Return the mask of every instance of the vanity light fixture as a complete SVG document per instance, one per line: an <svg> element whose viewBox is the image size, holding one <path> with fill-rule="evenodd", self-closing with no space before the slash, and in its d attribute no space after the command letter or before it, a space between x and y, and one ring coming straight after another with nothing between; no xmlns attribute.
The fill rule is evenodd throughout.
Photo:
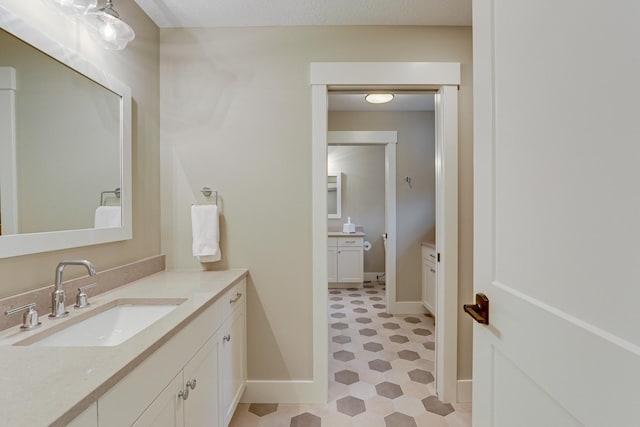
<svg viewBox="0 0 640 427"><path fill-rule="evenodd" d="M365 95L365 99L366 101L373 104L382 104L387 103L393 100L394 99L394 95L390 93L373 93Z"/></svg>
<svg viewBox="0 0 640 427"><path fill-rule="evenodd" d="M120 19L119 15L113 7L112 0L107 0L106 5L96 10L92 10L87 12L84 17L93 34L101 43L105 48L113 50L121 50L125 48L128 42L132 41L135 37L135 32L130 26Z"/></svg>
<svg viewBox="0 0 640 427"><path fill-rule="evenodd" d="M51 3L66 13L80 16L85 14L89 10L97 6L97 0L49 0L50 4Z"/></svg>

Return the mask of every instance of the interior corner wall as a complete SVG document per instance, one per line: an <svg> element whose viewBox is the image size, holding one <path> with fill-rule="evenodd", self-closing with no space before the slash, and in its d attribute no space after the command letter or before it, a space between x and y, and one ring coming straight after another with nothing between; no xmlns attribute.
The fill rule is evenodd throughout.
<svg viewBox="0 0 640 427"><path fill-rule="evenodd" d="M364 240L371 242L371 249L364 252L364 272L381 273L385 271L385 262L384 245L382 237L385 227L385 149L384 145L372 146L328 146L328 157L329 171L338 171L342 173L342 219L328 219L328 231L341 231L349 216L351 221L356 224L357 230L365 233ZM329 127L331 127L331 116L330 112Z"/></svg>
<svg viewBox="0 0 640 427"><path fill-rule="evenodd" d="M434 112L329 112L329 130L342 131L353 130L398 131L396 175L397 251L396 296L397 301L421 301L421 245L422 241L435 242L435 127ZM411 178L411 186L404 180L407 176ZM384 207L384 195L380 201Z"/></svg>
<svg viewBox="0 0 640 427"><path fill-rule="evenodd" d="M133 236L131 240L10 258L0 259L0 298L53 284L56 266L61 259L86 258L93 262L98 270L102 270L127 263L160 253L160 228L159 93L159 29L132 0L121 0L117 6L119 12L136 31L136 39L123 51L106 50L99 46L76 19L59 13L50 5L42 3L35 7L32 1L12 0L0 0L0 5L40 31L79 54L98 67L117 78L132 89L132 138ZM69 278L84 273L69 270Z"/></svg>
<svg viewBox="0 0 640 427"><path fill-rule="evenodd" d="M221 246L223 260L209 268L246 267L250 269L248 292L248 375L251 380L307 380L313 377L312 304L311 91L309 78L311 62L395 61L425 61L458 62L462 63L462 83L460 89L460 207L467 210L460 213L460 300L471 300L472 290L472 165L472 68L471 29L467 27L285 27L194 29L161 29L161 133L162 245L170 269L202 269L191 253L189 204L204 201L198 190L205 184L219 190L221 210ZM460 321L459 378L471 378L471 324L465 319Z"/></svg>

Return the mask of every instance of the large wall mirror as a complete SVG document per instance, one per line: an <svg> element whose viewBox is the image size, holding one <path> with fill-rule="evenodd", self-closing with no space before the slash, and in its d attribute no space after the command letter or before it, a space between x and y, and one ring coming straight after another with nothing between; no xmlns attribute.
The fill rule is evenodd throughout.
<svg viewBox="0 0 640 427"><path fill-rule="evenodd" d="M0 6L0 258L122 240L131 239L131 93L129 88L68 49L44 35Z"/></svg>
<svg viewBox="0 0 640 427"><path fill-rule="evenodd" d="M332 172L328 174L327 181L327 194L328 216L329 219L340 219L342 216L342 172Z"/></svg>

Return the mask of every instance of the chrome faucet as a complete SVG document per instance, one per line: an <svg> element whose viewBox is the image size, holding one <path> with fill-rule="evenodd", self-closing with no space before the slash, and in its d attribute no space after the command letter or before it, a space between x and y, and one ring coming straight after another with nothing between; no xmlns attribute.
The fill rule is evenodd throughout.
<svg viewBox="0 0 640 427"><path fill-rule="evenodd" d="M65 293L62 287L62 279L64 267L67 265L81 265L86 267L89 273L89 276L96 276L96 271L94 266L89 260L64 260L57 265L56 272L55 290L51 293L51 306L52 310L49 317L54 318L58 318L65 317L68 313L65 308Z"/></svg>

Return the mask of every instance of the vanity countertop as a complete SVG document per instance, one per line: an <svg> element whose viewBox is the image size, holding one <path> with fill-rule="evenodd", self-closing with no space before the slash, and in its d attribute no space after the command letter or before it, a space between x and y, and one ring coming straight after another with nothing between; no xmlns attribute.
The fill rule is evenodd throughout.
<svg viewBox="0 0 640 427"><path fill-rule="evenodd" d="M194 318L208 307L229 288L248 274L246 268L222 271L182 271L162 272L154 274L102 294L90 297L91 306L85 310L76 310L70 306L68 319L54 320L47 318L47 313L41 313L42 328L23 333L17 326L0 332L0 359L4 368L0 371L0 405L3 425L65 425L89 406ZM185 298L186 300L170 313L120 345L109 347L38 347L16 346L12 344L92 309L99 307L119 298Z"/></svg>
<svg viewBox="0 0 640 427"><path fill-rule="evenodd" d="M361 232L349 233L337 232L329 231L328 233L328 237L361 237L365 236L365 233Z"/></svg>
<svg viewBox="0 0 640 427"><path fill-rule="evenodd" d="M421 241L421 246L427 247L435 250L436 248L436 247L435 243L431 242L429 242L423 241L422 243Z"/></svg>

